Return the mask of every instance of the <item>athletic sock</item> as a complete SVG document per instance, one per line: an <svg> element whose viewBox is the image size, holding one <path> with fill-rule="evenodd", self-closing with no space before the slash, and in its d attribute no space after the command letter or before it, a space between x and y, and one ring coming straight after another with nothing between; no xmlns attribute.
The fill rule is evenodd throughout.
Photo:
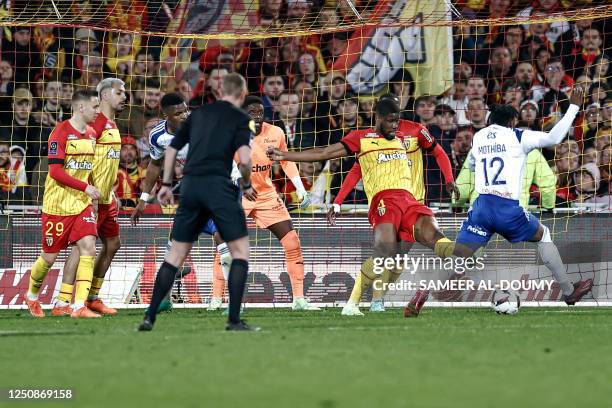
<svg viewBox="0 0 612 408"><path fill-rule="evenodd" d="M90 290L93 274L95 258L94 256L80 256L76 274L75 307L78 305L83 305L88 296Z"/></svg>
<svg viewBox="0 0 612 408"><path fill-rule="evenodd" d="M374 280L378 275L373 272L374 264L373 257L370 257L362 264L361 268L360 273L355 281L355 284L351 293L349 300L353 303L358 305L360 301L363 291L367 290L372 284Z"/></svg>
<svg viewBox="0 0 612 408"><path fill-rule="evenodd" d="M304 279L304 262L302 254L300 240L295 230L290 230L280 241L280 242L284 249L285 253L285 260L292 287L292 294L294 299L303 297L304 295L303 285Z"/></svg>
<svg viewBox="0 0 612 408"><path fill-rule="evenodd" d="M98 298L98 295L104 281L104 278L94 277L93 278L91 284L91 286L88 297L88 300L92 301Z"/></svg>
<svg viewBox="0 0 612 408"><path fill-rule="evenodd" d="M67 283L62 283L60 289L59 296L58 294L57 300L58 302L62 302L68 304L70 304L72 300L73 291L74 289L74 285Z"/></svg>
<svg viewBox="0 0 612 408"><path fill-rule="evenodd" d="M226 243L222 243L217 246L218 252L223 275L225 281L228 281L229 273L232 261L231 253L227 244Z"/></svg>
<svg viewBox="0 0 612 408"><path fill-rule="evenodd" d="M216 251L215 257L213 263L213 275L212 294L212 298L222 298L225 286L226 280L224 277L224 272L221 264L220 253Z"/></svg>
<svg viewBox="0 0 612 408"><path fill-rule="evenodd" d="M568 276L557 248L553 242L538 242L538 252L544 264L551 272L561 288L563 295L568 296L575 290Z"/></svg>
<svg viewBox="0 0 612 408"><path fill-rule="evenodd" d="M47 263L43 258L39 256L33 265L31 269L31 273L29 281L28 296L27 294L29 300L36 300L40 291L43 281L49 270L52 265Z"/></svg>
<svg viewBox="0 0 612 408"><path fill-rule="evenodd" d="M154 323L156 318L157 310L161 302L171 289L175 279L178 268L164 261L161 266L157 274L151 301L147 313L152 323Z"/></svg>
<svg viewBox="0 0 612 408"><path fill-rule="evenodd" d="M240 319L240 310L248 273L248 261L241 259L234 259L232 262L228 280L229 298L229 314L228 321L231 323L238 323Z"/></svg>

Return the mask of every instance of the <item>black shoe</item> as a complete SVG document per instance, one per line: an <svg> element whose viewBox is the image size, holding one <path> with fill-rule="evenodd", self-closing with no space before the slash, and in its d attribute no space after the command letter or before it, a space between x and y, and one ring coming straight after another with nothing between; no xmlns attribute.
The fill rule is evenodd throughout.
<svg viewBox="0 0 612 408"><path fill-rule="evenodd" d="M261 329L260 327L256 326L251 326L247 324L244 320L240 320L240 321L236 323L228 322L226 329L228 331L260 331Z"/></svg>
<svg viewBox="0 0 612 408"><path fill-rule="evenodd" d="M153 323L148 316L145 316L145 317L142 323L139 325L138 330L139 331L151 331L153 328Z"/></svg>

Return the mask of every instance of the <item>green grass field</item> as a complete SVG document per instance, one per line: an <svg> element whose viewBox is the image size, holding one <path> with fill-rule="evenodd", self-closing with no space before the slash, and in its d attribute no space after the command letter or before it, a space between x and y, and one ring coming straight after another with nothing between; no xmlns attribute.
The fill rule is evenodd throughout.
<svg viewBox="0 0 612 408"><path fill-rule="evenodd" d="M135 331L143 313L138 310L120 311L120 315L96 320L77 320L66 318L33 319L24 311L0 311L0 387L67 387L75 389L75 400L61 403L0 403L4 406L143 407L324 407L553 407L564 406L603 407L611 405L610 382L612 375L612 308L535 309L523 308L517 316L499 316L487 309L441 309L429 308L416 319L403 319L400 309L358 318L341 318L338 309L299 313L286 310L247 310L245 319L264 328L260 333L225 333L223 316L202 310L179 310L160 316L153 332L141 333Z"/></svg>

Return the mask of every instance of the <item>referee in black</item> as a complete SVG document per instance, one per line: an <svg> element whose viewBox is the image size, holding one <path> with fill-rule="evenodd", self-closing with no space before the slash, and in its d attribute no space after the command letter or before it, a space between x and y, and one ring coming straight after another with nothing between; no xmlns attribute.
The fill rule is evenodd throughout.
<svg viewBox="0 0 612 408"><path fill-rule="evenodd" d="M184 261L207 221L213 219L222 238L228 245L233 259L228 279L229 295L229 317L226 330L256 331L260 328L247 325L240 317L240 309L248 272L249 241L244 211L237 198L240 191L232 182L230 177L234 155L238 156L242 187L245 194L252 193L251 181L251 157L250 140L255 131L253 122L248 114L240 109L247 94L247 87L244 78L238 74L228 74L222 78L221 92L222 96L219 101L195 110L184 123L166 150L162 186L158 194L158 200L163 204L173 203L171 184L177 152L189 142L189 148L184 171L178 208L173 225L171 250L158 271L151 302L139 330L151 331L155 322L158 306L173 285L177 271Z"/></svg>

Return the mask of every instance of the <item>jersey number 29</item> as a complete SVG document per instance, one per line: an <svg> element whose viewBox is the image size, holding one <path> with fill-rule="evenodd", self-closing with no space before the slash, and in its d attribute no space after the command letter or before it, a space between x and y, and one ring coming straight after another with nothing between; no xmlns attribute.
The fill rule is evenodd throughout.
<svg viewBox="0 0 612 408"><path fill-rule="evenodd" d="M502 158L498 157L492 157L487 166L487 158L483 158L482 161L485 179L485 185L488 186L490 185L489 180L487 169L491 169L494 174L491 185L505 185L507 181L498 179L504 167L504 162Z"/></svg>

